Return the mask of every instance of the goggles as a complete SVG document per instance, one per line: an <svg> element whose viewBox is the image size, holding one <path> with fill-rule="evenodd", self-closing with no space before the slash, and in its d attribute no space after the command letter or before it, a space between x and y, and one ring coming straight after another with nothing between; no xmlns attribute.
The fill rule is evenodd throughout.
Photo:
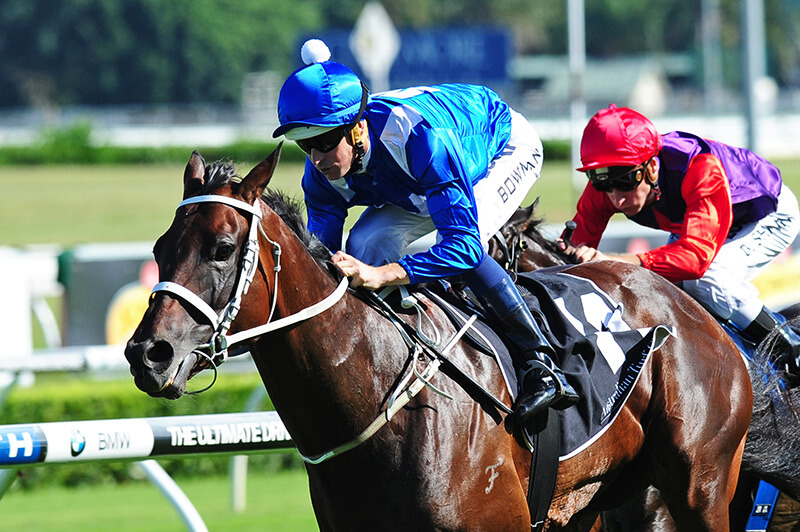
<svg viewBox="0 0 800 532"><path fill-rule="evenodd" d="M307 154L310 154L312 149L325 153L329 152L337 147L343 138L360 122L368 102L369 91L362 81L362 97L358 114L352 123L343 125L316 136L304 139L300 139L294 140L301 150Z"/></svg>
<svg viewBox="0 0 800 532"><path fill-rule="evenodd" d="M646 168L650 161L649 160L633 168L626 166L614 166L606 168L590 169L586 171L587 176L593 187L600 192L609 192L615 189L625 192L634 191L643 180Z"/></svg>
<svg viewBox="0 0 800 532"><path fill-rule="evenodd" d="M299 139L295 141L298 147L307 154L310 154L313 148L320 152L326 153L336 148L347 133L353 127L349 125L345 125L326 132L320 135L304 139Z"/></svg>

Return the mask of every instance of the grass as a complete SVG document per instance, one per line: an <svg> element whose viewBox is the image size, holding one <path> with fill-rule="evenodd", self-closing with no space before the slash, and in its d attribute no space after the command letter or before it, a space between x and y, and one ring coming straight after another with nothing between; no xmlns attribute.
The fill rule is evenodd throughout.
<svg viewBox="0 0 800 532"><path fill-rule="evenodd" d="M0 213L0 245L54 244L65 247L88 242L153 242L165 231L182 196L183 166L168 166L135 165L99 166L0 166L0 185L3 191L4 203ZM578 194L572 187L572 172L568 161L546 161L542 176L528 195L525 205L541 196L538 212L551 223L560 223L572 217ZM281 163L270 185L295 197L302 197L299 181L303 166L297 163ZM785 180L796 193L800 193L800 160L775 161L781 169ZM239 173L247 173L252 163L241 163ZM348 222L352 222L361 210L354 210Z"/></svg>
<svg viewBox="0 0 800 532"><path fill-rule="evenodd" d="M65 247L88 242L153 242L165 231L182 196L183 166L165 166L134 165L113 166L0 166L0 185L3 191L4 205L0 212L0 245L54 244ZM566 220L572 213L575 197L571 190L568 164L562 160L547 164L542 177L529 194L529 202L538 195L543 198L540 205L541 212L553 220ZM281 163L270 186L301 198L300 180L302 165L295 163ZM246 173L253 164L245 163L239 165L239 173Z"/></svg>
<svg viewBox="0 0 800 532"><path fill-rule="evenodd" d="M25 530L29 532L154 532L170 532L187 529L182 519L156 486L145 480L118 485L107 485L82 488L68 488L54 487L32 491L12 490L0 501L3 530ZM311 506L305 470L291 470L272 473L253 472L248 475L246 509L240 513L233 511L230 500L230 488L228 477L180 479L176 481L198 511L210 532L286 531L301 532L318 530Z"/></svg>

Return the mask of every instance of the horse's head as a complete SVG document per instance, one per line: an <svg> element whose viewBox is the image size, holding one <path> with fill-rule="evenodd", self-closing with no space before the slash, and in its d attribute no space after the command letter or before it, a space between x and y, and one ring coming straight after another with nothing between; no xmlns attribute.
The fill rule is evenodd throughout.
<svg viewBox="0 0 800 532"><path fill-rule="evenodd" d="M239 309L242 293L251 279L258 263L258 238L257 229L262 213L259 200L276 167L281 146L240 180L236 179L233 164L220 161L209 166L196 151L192 154L184 174L184 194L171 226L156 242L153 251L159 270L159 284L155 287L144 317L126 347L125 354L137 387L152 396L178 398L185 392L187 381L204 368L214 364L215 342L222 326L226 331Z"/></svg>
<svg viewBox="0 0 800 532"><path fill-rule="evenodd" d="M496 260L508 271L527 272L546 267L574 263L574 260L561 251L555 243L547 239L540 233L539 228L543 220L535 216L535 212L539 199L537 198L532 204L527 207L517 209L510 219L490 241L488 254Z"/></svg>

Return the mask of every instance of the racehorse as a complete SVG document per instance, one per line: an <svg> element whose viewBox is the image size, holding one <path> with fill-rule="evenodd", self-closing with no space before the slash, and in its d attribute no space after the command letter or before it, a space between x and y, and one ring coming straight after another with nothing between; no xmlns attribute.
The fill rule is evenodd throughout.
<svg viewBox="0 0 800 532"><path fill-rule="evenodd" d="M230 347L247 344L271 399L306 462L313 507L321 530L529 530L531 526L526 497L532 455L515 440L508 411L512 401L495 360L456 338L461 332L431 299L417 291L423 321L411 310L401 313L401 325L389 320L364 292L342 291L346 284L329 262L330 252L308 233L297 206L280 194L265 190L278 162L280 147L242 178L235 178L232 163L208 164L194 151L184 173L184 194L171 225L153 246L160 277L143 318L124 351L137 387L152 396L177 399L185 393L188 380L204 368L218 364ZM545 530L586 530L595 520L598 512L649 483L659 487L682 530L715 531L728 529L727 505L733 493L753 401L745 367L725 333L697 304L661 278L634 267L575 266L574 275L587 275L624 306L630 326L673 324L680 331L648 358L630 397L612 424L584 451L560 462ZM501 400L506 409L491 409L448 371L435 372L441 359L405 342L404 326L419 324L430 338L433 325L441 333L440 352Z"/></svg>
<svg viewBox="0 0 800 532"><path fill-rule="evenodd" d="M774 331L756 350L749 366L754 396L754 410L743 455L739 494L732 508L732 530L742 529L751 505L750 492L759 479L764 479L795 499L800 498L800 387L788 388L783 373L769 362L775 359L780 344L778 331ZM565 253L559 244L543 235L539 229L544 220L535 216L538 198L530 206L518 209L509 221L490 242L490 255L513 271L528 272L549 267L575 263L574 257ZM625 508L634 517L617 514L616 521L640 524L646 520L652 524L647 530L664 532L678 530L671 521L657 492L650 490ZM786 326L800 327L800 302L785 309L780 312L788 321ZM613 530L627 530L622 526Z"/></svg>

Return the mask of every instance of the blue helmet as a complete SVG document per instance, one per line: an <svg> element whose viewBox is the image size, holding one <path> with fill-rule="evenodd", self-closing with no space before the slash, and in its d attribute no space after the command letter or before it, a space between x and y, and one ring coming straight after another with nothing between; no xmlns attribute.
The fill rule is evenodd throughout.
<svg viewBox="0 0 800 532"><path fill-rule="evenodd" d="M273 132L273 138L284 134L292 140L302 139L315 136L337 127L358 122L368 99L368 92L356 74L349 68L336 62L327 60L322 62L316 62L297 70L286 80L280 92L278 104L278 116L281 125Z"/></svg>

